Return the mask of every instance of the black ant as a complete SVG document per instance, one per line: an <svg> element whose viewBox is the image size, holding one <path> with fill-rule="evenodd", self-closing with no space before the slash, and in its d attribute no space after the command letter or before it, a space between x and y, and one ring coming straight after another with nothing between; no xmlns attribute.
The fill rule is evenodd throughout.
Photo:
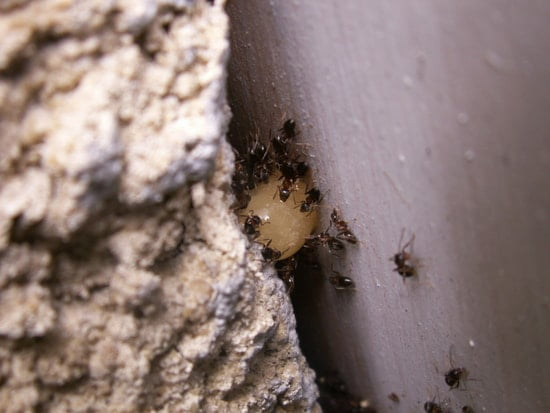
<svg viewBox="0 0 550 413"><path fill-rule="evenodd" d="M253 187L249 189L252 189L256 186L257 183L260 182L264 183L267 182L272 171L269 159L263 157L257 162L253 164L252 169L249 176L251 177L253 182Z"/></svg>
<svg viewBox="0 0 550 413"><path fill-rule="evenodd" d="M271 171L269 167L266 163L261 163L257 165L256 165L253 170L252 175L254 179L254 183L260 182L264 183L268 181Z"/></svg>
<svg viewBox="0 0 550 413"><path fill-rule="evenodd" d="M258 182L266 182L271 174L271 162L269 158L269 148L260 141L258 134L254 135L249 135L247 142L247 147L244 156L239 155L239 159L237 164L242 164L241 169L245 171L247 180L246 189L249 190L253 190Z"/></svg>
<svg viewBox="0 0 550 413"><path fill-rule="evenodd" d="M249 175L246 169L244 160L241 159L235 162L235 169L233 174L231 186L235 194L236 198L236 204L234 209L244 209L248 204L250 197L246 192L249 186Z"/></svg>
<svg viewBox="0 0 550 413"><path fill-rule="evenodd" d="M467 375L467 370L464 368L453 368L446 373L445 374L445 380L446 384L450 387L450 390L454 389L459 387L461 379L465 379Z"/></svg>
<svg viewBox="0 0 550 413"><path fill-rule="evenodd" d="M331 222L337 229L338 233L336 237L340 239L344 240L352 244L356 244L358 241L354 234L350 230L347 222L342 219L339 209L334 208L330 216Z"/></svg>
<svg viewBox="0 0 550 413"><path fill-rule="evenodd" d="M399 251L389 259L394 262L396 266L393 271L395 271L404 278L415 276L417 273L416 267L412 264L409 264L406 262L411 260L411 253L406 251L409 246L412 252L413 241L414 243L415 236L414 234L408 242L402 247L401 246L402 241L404 233L404 229L401 234L399 245Z"/></svg>
<svg viewBox="0 0 550 413"><path fill-rule="evenodd" d="M267 244L262 248L261 253L262 256L266 262L273 262L278 260L282 256L282 252L276 249L268 247L271 244L272 240L269 240Z"/></svg>
<svg viewBox="0 0 550 413"><path fill-rule="evenodd" d="M353 289L355 289L355 285L354 281L350 278L345 276L342 276L339 272L332 270L333 274L333 275L329 277L329 281L334 288L338 290Z"/></svg>
<svg viewBox="0 0 550 413"><path fill-rule="evenodd" d="M234 211L245 209L248 205L250 201L251 197L247 192L241 189L242 190L237 190L236 191L234 187L236 200L235 203L231 206Z"/></svg>
<svg viewBox="0 0 550 413"><path fill-rule="evenodd" d="M396 393L393 392L388 395L388 399L396 403L398 403L400 402L400 398L399 397Z"/></svg>
<svg viewBox="0 0 550 413"><path fill-rule="evenodd" d="M275 137L270 139L271 145L275 153L275 157L278 158L280 157L285 158L288 156L288 144L290 140L294 138L297 134L296 127L296 123L293 119L289 119L284 122L283 127L279 129L279 133Z"/></svg>
<svg viewBox="0 0 550 413"><path fill-rule="evenodd" d="M295 181L300 178L303 178L307 173L309 169L309 165L304 161L300 161L287 159L277 164L282 176L278 179L286 179L291 181Z"/></svg>
<svg viewBox="0 0 550 413"><path fill-rule="evenodd" d="M275 265L276 270L277 268L278 275L283 281L287 288L287 293L291 293L293 290L295 285L294 280L295 273L298 263L296 257L291 257L282 261L278 261Z"/></svg>
<svg viewBox="0 0 550 413"><path fill-rule="evenodd" d="M457 368L454 367L452 357L452 345L449 354L449 360L452 368L445 373L445 383L449 386L449 390L451 390L459 387L461 379L466 379L468 372L465 368L461 367Z"/></svg>
<svg viewBox="0 0 550 413"><path fill-rule="evenodd" d="M461 412L464 413L474 413L474 409L471 407L467 405L466 405L462 407Z"/></svg>
<svg viewBox="0 0 550 413"><path fill-rule="evenodd" d="M305 162L295 162L287 160L279 165L280 171L282 175L279 179L283 179L281 185L278 185L278 189L275 194L274 199L277 194L279 194L279 198L282 202L286 202L290 196L291 192L295 190L294 184L298 178L300 178L304 175L300 175L302 172L297 169L302 168L309 168Z"/></svg>
<svg viewBox="0 0 550 413"><path fill-rule="evenodd" d="M294 163L294 167L295 173L298 178L302 178L306 176L306 175L309 170L309 165L304 161L297 161L295 162Z"/></svg>
<svg viewBox="0 0 550 413"><path fill-rule="evenodd" d="M333 251L340 251L345 249L344 244L338 239L329 234L327 230L319 234L311 235L306 237L306 241L305 246L311 248L318 246L322 246L327 247L330 253L333 253Z"/></svg>
<svg viewBox="0 0 550 413"><path fill-rule="evenodd" d="M268 151L267 147L256 138L255 142L251 148L248 152L249 161L253 164L255 164L259 162L262 162L266 157L268 153Z"/></svg>
<svg viewBox="0 0 550 413"><path fill-rule="evenodd" d="M244 190L250 191L254 189L258 183L264 183L268 181L274 166L273 161L270 157L270 151L269 147L262 143L257 134L253 135L249 135L247 142L247 148L244 155L239 154L233 178L233 187L237 193Z"/></svg>
<svg viewBox="0 0 550 413"><path fill-rule="evenodd" d="M315 207L319 205L322 199L321 193L319 189L314 187L305 193L306 199L300 203L300 212L306 213L307 212L312 212Z"/></svg>
<svg viewBox="0 0 550 413"><path fill-rule="evenodd" d="M244 164L244 160L238 160L235 164L235 168L232 179L232 186L236 189L242 189L247 186L248 180L248 174Z"/></svg>
<svg viewBox="0 0 550 413"><path fill-rule="evenodd" d="M250 211L246 218L244 222L244 232L253 239L257 238L260 234L258 230L257 231L258 227L262 224L262 219L258 216L253 214L253 211Z"/></svg>
<svg viewBox="0 0 550 413"><path fill-rule="evenodd" d="M285 137L291 138L295 137L297 135L296 128L296 123L294 119L290 118L284 122L283 126L279 131L283 133Z"/></svg>
<svg viewBox="0 0 550 413"><path fill-rule="evenodd" d="M279 135L276 136L270 139L272 149L273 148L274 153L273 158L278 159L285 159L288 155L288 151L287 146L288 142L283 136Z"/></svg>
<svg viewBox="0 0 550 413"><path fill-rule="evenodd" d="M277 164L278 168L281 173L281 177L278 179L283 179L287 180L292 181L296 180L297 177L295 169L294 164L291 160L287 159Z"/></svg>
<svg viewBox="0 0 550 413"><path fill-rule="evenodd" d="M284 179L282 183L276 188L278 188L273 197L274 199L276 196L278 191L280 201L285 202L287 201L292 191L294 190L293 185L293 181L292 181L288 179Z"/></svg>

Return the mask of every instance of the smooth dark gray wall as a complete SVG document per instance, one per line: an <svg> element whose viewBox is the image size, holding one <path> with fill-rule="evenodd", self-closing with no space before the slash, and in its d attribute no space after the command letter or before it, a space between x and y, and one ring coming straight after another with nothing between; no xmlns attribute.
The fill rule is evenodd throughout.
<svg viewBox="0 0 550 413"><path fill-rule="evenodd" d="M550 409L550 129L550 2L542 0L384 1L264 1L230 0L228 8L232 23L232 52L229 87L235 118L234 131L246 131L255 124L264 130L278 126L284 114L296 118L310 147L320 186L328 193L324 204L340 207L363 244L350 250L342 261L332 260L334 267L355 279L358 290L349 296L335 291L326 283L298 299L298 317L310 359L323 368L336 367L356 393L370 396L381 411L421 411L424 402L438 395L457 411L465 403L481 412L544 412ZM396 251L402 227L416 234L415 253L423 261L418 280L400 281L387 258ZM452 345L454 366L465 366L475 380L467 381L467 391L448 391L442 375L449 367L449 350ZM391 391L401 396L401 403L395 406L387 397Z"/></svg>

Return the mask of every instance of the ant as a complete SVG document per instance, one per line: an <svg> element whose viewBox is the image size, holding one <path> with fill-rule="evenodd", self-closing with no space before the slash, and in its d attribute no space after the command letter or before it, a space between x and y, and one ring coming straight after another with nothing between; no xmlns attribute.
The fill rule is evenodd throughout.
<svg viewBox="0 0 550 413"><path fill-rule="evenodd" d="M342 276L339 272L332 270L333 274L333 275L329 277L329 281L335 289L340 290L351 289L355 289L355 285L354 281L350 278L345 276Z"/></svg>
<svg viewBox="0 0 550 413"><path fill-rule="evenodd" d="M249 159L252 164L259 163L257 162L262 162L266 157L268 153L267 147L261 142L260 142L258 138L257 137L251 148L248 152Z"/></svg>
<svg viewBox="0 0 550 413"><path fill-rule="evenodd" d="M279 180L282 179L281 185L278 185L278 190L275 194L274 199L278 191L279 199L283 202L287 201L292 191L294 190L293 185L298 178L293 162L289 160L287 160L282 163L278 165L281 173L282 174Z"/></svg>
<svg viewBox="0 0 550 413"><path fill-rule="evenodd" d="M257 133L254 135L249 135L247 142L247 148L244 156L240 156L238 163L244 163L244 169L246 169L246 175L248 179L246 189L250 190L255 188L256 184L259 182L266 182L271 174L271 162L268 156L269 154L269 148L261 142Z"/></svg>
<svg viewBox="0 0 550 413"><path fill-rule="evenodd" d="M235 190L242 190L247 185L248 179L248 175L245 166L243 165L244 161L239 159L235 164L235 169L233 175L233 180L232 185Z"/></svg>
<svg viewBox="0 0 550 413"><path fill-rule="evenodd" d="M294 164L290 159L287 159L277 164L278 168L281 173L281 177L278 179L283 179L293 181L297 178L295 169Z"/></svg>
<svg viewBox="0 0 550 413"><path fill-rule="evenodd" d="M293 181L285 178L282 183L282 184L277 186L278 190L274 193L273 199L275 199L278 191L280 201L285 203L288 199L292 191L294 190L293 185Z"/></svg>
<svg viewBox="0 0 550 413"><path fill-rule="evenodd" d="M279 135L276 136L270 139L271 147L273 148L273 152L274 152L273 158L278 159L283 159L287 157L288 155L288 150L287 146L288 142L283 136Z"/></svg>
<svg viewBox="0 0 550 413"><path fill-rule="evenodd" d="M452 368L445 373L445 383L449 386L449 390L450 390L460 387L460 382L463 378L465 380L469 372L463 367L455 368L453 364L452 355L452 345L449 354L449 360Z"/></svg>
<svg viewBox="0 0 550 413"><path fill-rule="evenodd" d="M253 170L252 175L255 181L256 182L260 182L264 183L268 181L271 171L269 167L266 163L261 163L257 165L256 165Z"/></svg>
<svg viewBox="0 0 550 413"><path fill-rule="evenodd" d="M261 252L262 256L266 262L273 262L278 260L282 256L282 252L276 249L268 247L271 244L272 240L269 240L267 244L262 248Z"/></svg>
<svg viewBox="0 0 550 413"><path fill-rule="evenodd" d="M304 161L297 161L294 163L294 167L295 173L298 178L302 178L306 175L309 170L309 165Z"/></svg>
<svg viewBox="0 0 550 413"><path fill-rule="evenodd" d="M464 413L474 413L474 409L471 407L467 405L466 405L462 407L461 412Z"/></svg>
<svg viewBox="0 0 550 413"><path fill-rule="evenodd" d="M467 370L464 368L451 368L445 375L445 380L446 384L450 387L450 390L454 389L459 387L461 379L465 379L467 375Z"/></svg>
<svg viewBox="0 0 550 413"><path fill-rule="evenodd" d="M283 133L283 135L289 138L293 138L297 135L296 128L296 123L294 119L290 118L284 122L283 126L279 131Z"/></svg>
<svg viewBox="0 0 550 413"><path fill-rule="evenodd" d="M242 190L237 190L236 191L234 187L236 200L235 201L231 206L234 211L245 209L248 205L251 199L251 197L248 193L241 189Z"/></svg>
<svg viewBox="0 0 550 413"><path fill-rule="evenodd" d="M270 139L271 145L275 154L274 158L286 158L288 155L288 145L289 141L293 139L297 135L296 126L296 122L292 119L287 119L284 123L282 128L279 129L279 133L274 137Z"/></svg>
<svg viewBox="0 0 550 413"><path fill-rule="evenodd" d="M311 213L315 207L319 205L322 199L323 198L319 189L314 187L305 193L306 199L300 203L300 212L306 213L307 212Z"/></svg>
<svg viewBox="0 0 550 413"><path fill-rule="evenodd" d="M338 233L336 237L346 241L352 244L356 244L358 241L355 235L350 230L347 222L343 220L339 210L336 208L334 208L330 216L331 222L337 229Z"/></svg>
<svg viewBox="0 0 550 413"><path fill-rule="evenodd" d="M246 192L249 187L249 176L244 164L244 160L241 159L235 162L235 170L232 177L232 181L231 186L235 194L236 198L236 207L233 209L244 209L248 204L250 197Z"/></svg>
<svg viewBox="0 0 550 413"><path fill-rule="evenodd" d="M396 403L398 403L400 402L400 398L399 397L396 393L393 392L388 395L388 399Z"/></svg>
<svg viewBox="0 0 550 413"><path fill-rule="evenodd" d="M275 269L276 268L279 276L285 284L287 288L287 293L289 294L293 291L295 283L294 280L295 271L297 267L298 263L297 259L295 257L291 257L282 261L278 261L275 265Z"/></svg>
<svg viewBox="0 0 550 413"><path fill-rule="evenodd" d="M299 178L303 178L307 173L309 169L309 165L304 161L287 159L277 164L277 165L282 175L279 179L285 179L295 181Z"/></svg>
<svg viewBox="0 0 550 413"><path fill-rule="evenodd" d="M326 246L331 254L334 251L340 251L345 249L344 244L338 239L329 234L327 230L319 234L311 235L306 237L306 241L305 246L311 248L318 246Z"/></svg>
<svg viewBox="0 0 550 413"><path fill-rule="evenodd" d="M275 194L274 199L278 191L279 199L283 202L287 201L291 193L295 189L293 186L296 180L304 176L307 171L309 167L305 162L295 162L287 160L279 165L280 171L282 175L279 179L283 180L281 185L278 186L278 190ZM306 172L301 171L305 170Z"/></svg>
<svg viewBox="0 0 550 413"><path fill-rule="evenodd" d="M257 230L259 226L263 223L261 218L258 216L253 214L253 211L249 211L244 222L244 232L253 239L257 238L260 234L258 230Z"/></svg>
<svg viewBox="0 0 550 413"><path fill-rule="evenodd" d="M411 252L412 252L413 243L415 238L414 234L408 242L402 247L401 246L404 234L404 228L401 234L399 245L399 252L390 257L390 261L394 262L396 266L393 271L395 271L404 278L403 280L408 277L411 277L417 274L417 269L413 264L409 264L406 262L411 260L411 253L405 250L409 247Z"/></svg>

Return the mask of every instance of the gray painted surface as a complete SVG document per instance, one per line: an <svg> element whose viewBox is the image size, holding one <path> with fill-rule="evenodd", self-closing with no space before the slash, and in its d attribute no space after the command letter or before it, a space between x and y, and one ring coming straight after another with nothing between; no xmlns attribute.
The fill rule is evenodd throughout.
<svg viewBox="0 0 550 413"><path fill-rule="evenodd" d="M324 368L337 368L355 393L369 396L381 411L421 411L423 402L438 396L456 410L465 403L486 412L542 412L550 409L550 146L550 3L545 0L432 1L265 1L231 0L228 5L233 27L233 49L229 87L237 129L245 130L255 123L264 130L279 125L284 113L296 118L310 149L321 189L329 191L324 204L339 206L362 242L359 248L350 248L344 260L332 260L334 266L356 280L357 292L350 294L337 293L327 283L298 298L298 319L305 336L301 338L313 362ZM416 234L415 253L422 261L419 279L402 282L387 258L396 252L402 227ZM450 368L449 351L453 345L453 364L471 370L465 391L448 391L442 373ZM391 391L402 397L398 406L386 398Z"/></svg>

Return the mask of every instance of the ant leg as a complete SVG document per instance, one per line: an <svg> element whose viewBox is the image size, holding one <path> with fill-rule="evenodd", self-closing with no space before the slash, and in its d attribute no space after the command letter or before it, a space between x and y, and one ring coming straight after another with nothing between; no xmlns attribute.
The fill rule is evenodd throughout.
<svg viewBox="0 0 550 413"><path fill-rule="evenodd" d="M402 228L399 242L398 246L398 250L401 251L402 251L401 244L402 246L402 241L404 236L405 230L405 228Z"/></svg>
<svg viewBox="0 0 550 413"><path fill-rule="evenodd" d="M258 243L262 244L265 248L268 248L272 241L272 239L263 239L262 241L258 241ZM264 242L267 241L267 243L266 244L262 243Z"/></svg>
<svg viewBox="0 0 550 413"><path fill-rule="evenodd" d="M310 211L307 213L306 217L309 217L314 211L318 206L319 205L315 204L314 205L310 207ZM332 222L331 223L332 225ZM328 229L327 230L328 232Z"/></svg>
<svg viewBox="0 0 550 413"><path fill-rule="evenodd" d="M412 252L414 240L415 240L415 234L413 234L410 240L405 244L401 250L405 250L408 246L411 246L411 252Z"/></svg>

